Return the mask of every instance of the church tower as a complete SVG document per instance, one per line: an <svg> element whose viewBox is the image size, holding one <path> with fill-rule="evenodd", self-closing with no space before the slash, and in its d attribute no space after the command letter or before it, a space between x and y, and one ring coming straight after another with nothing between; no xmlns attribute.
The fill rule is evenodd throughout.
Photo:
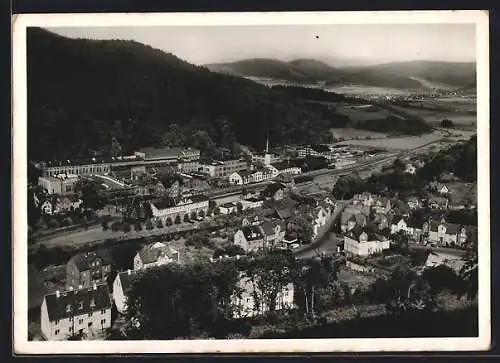
<svg viewBox="0 0 500 363"><path fill-rule="evenodd" d="M266 147L264 159L264 164L265 166L269 166L271 163L271 154L269 152L269 141L267 136L266 139Z"/></svg>

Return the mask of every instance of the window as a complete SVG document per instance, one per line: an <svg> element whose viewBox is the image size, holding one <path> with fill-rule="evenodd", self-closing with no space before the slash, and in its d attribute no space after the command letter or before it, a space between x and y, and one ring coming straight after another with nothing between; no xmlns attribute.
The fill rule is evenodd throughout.
<svg viewBox="0 0 500 363"><path fill-rule="evenodd" d="M59 329L56 329L54 333L56 335L58 335L60 331Z"/></svg>
<svg viewBox="0 0 500 363"><path fill-rule="evenodd" d="M101 309L101 314L105 314L106 312L106 311L104 308L102 311Z"/></svg>
<svg viewBox="0 0 500 363"><path fill-rule="evenodd" d="M92 327L93 323L92 322L88 322L88 326L89 328Z"/></svg>
<svg viewBox="0 0 500 363"><path fill-rule="evenodd" d="M83 324L83 319L79 319L79 323L80 325Z"/></svg>
<svg viewBox="0 0 500 363"><path fill-rule="evenodd" d="M91 299L90 305L91 307L95 307L95 299Z"/></svg>
<svg viewBox="0 0 500 363"><path fill-rule="evenodd" d="M73 332L73 328L71 325L69 328L69 332L72 333Z"/></svg>
<svg viewBox="0 0 500 363"><path fill-rule="evenodd" d="M92 317L93 316L93 312L89 312L91 313L88 313L88 317Z"/></svg>
<svg viewBox="0 0 500 363"><path fill-rule="evenodd" d="M250 298L246 298L246 302L249 303L250 303Z"/></svg>
<svg viewBox="0 0 500 363"><path fill-rule="evenodd" d="M59 324L59 320L55 320L55 325L58 325Z"/></svg>
<svg viewBox="0 0 500 363"><path fill-rule="evenodd" d="M80 301L79 304L79 308L80 310L83 309L83 301Z"/></svg>
<svg viewBox="0 0 500 363"><path fill-rule="evenodd" d="M101 325L104 325L106 323L106 319L101 319Z"/></svg>
<svg viewBox="0 0 500 363"><path fill-rule="evenodd" d="M71 312L72 309L70 304L69 303L66 307L66 312Z"/></svg>

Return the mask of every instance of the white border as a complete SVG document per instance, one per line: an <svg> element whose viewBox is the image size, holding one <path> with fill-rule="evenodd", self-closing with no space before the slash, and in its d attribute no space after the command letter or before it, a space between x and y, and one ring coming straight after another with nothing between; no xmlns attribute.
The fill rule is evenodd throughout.
<svg viewBox="0 0 500 363"><path fill-rule="evenodd" d="M14 16L12 24L13 30L13 176L13 194L14 224L13 232L14 314L13 335L14 353L22 354L138 353L204 353L301 352L454 351L487 350L490 345L490 301L489 162L489 21L487 11L425 11L357 12L221 13L189 13L99 14L22 14ZM478 185L479 257L479 338L469 338L312 339L274 340L218 340L134 341L123 342L115 341L51 342L27 342L27 335L27 203L27 145L26 134L27 112L26 65L26 28L30 26L48 27L71 26L156 26L247 25L350 24L364 24L449 23L476 23L477 62L478 154Z"/></svg>

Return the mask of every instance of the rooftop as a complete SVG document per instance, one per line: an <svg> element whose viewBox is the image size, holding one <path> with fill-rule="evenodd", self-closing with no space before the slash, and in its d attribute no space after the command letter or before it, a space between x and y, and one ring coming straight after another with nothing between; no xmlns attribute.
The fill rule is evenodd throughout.
<svg viewBox="0 0 500 363"><path fill-rule="evenodd" d="M143 247L138 253L142 263L147 264L157 262L160 258L167 257L171 259L175 259L178 254L178 252L169 246L162 243L155 243L155 244Z"/></svg>
<svg viewBox="0 0 500 363"><path fill-rule="evenodd" d="M76 315L82 315L93 311L111 308L111 302L109 290L107 284L100 284L84 289L60 292L59 291L45 296L49 319L51 321L64 319Z"/></svg>
<svg viewBox="0 0 500 363"><path fill-rule="evenodd" d="M109 251L105 250L99 250L95 251L80 253L72 257L69 261L73 261L77 267L79 271L84 271L90 269L94 263L98 263L100 262L104 265L108 265L112 263L112 259Z"/></svg>

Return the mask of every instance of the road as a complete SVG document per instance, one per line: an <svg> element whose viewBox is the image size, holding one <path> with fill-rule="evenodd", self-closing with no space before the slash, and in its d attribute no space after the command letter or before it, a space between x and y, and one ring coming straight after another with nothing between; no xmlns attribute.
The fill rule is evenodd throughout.
<svg viewBox="0 0 500 363"><path fill-rule="evenodd" d="M416 249L425 250L431 252L441 253L450 255L455 256L464 256L466 253L466 251L459 249L443 247L434 247L416 244L414 243L410 243L409 245L412 249Z"/></svg>

